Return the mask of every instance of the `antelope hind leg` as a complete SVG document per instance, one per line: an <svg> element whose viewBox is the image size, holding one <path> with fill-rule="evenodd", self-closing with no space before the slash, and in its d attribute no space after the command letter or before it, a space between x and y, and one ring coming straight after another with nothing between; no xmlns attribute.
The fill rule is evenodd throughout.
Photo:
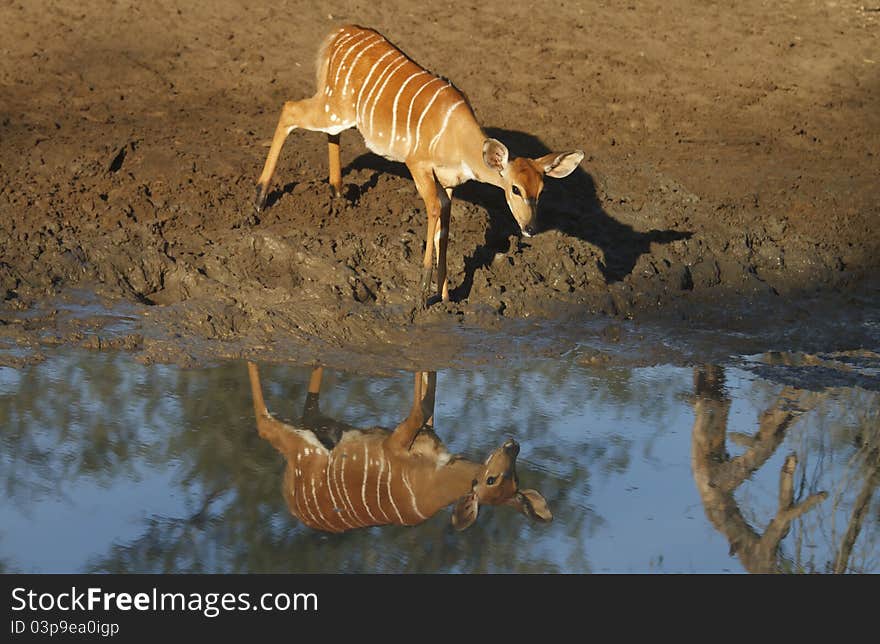
<svg viewBox="0 0 880 644"><path fill-rule="evenodd" d="M319 108L323 103L323 97L316 96L311 98L295 102L287 101L283 106L263 170L257 182L254 202L254 206L257 212L262 211L265 207L269 192L270 185L282 148L287 137L294 129L318 130L330 126L329 117L324 110Z"/></svg>

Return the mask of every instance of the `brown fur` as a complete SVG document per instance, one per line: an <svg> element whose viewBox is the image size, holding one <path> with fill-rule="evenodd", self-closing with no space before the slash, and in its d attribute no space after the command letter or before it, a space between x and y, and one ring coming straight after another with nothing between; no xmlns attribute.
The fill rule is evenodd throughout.
<svg viewBox="0 0 880 644"><path fill-rule="evenodd" d="M422 372L416 374L413 406L407 418L391 433L378 428L362 430L351 428L331 450L320 445L307 428L294 427L276 420L266 409L256 364L248 363L248 368L258 430L288 460L283 483L283 494L291 513L307 525L318 530L338 532L377 525L417 525L445 507L458 501L452 522L461 530L475 521L479 504L510 505L530 517L544 521L552 519L543 497L534 490L519 490L514 463L519 449L512 440L493 452L484 465L450 455L428 422L433 416L436 377L434 373ZM317 401L312 397L309 417L317 424L333 422L316 411ZM310 395L317 395L322 372L317 368L310 379ZM458 509L467 498L467 517ZM539 499L537 513L527 498Z"/></svg>

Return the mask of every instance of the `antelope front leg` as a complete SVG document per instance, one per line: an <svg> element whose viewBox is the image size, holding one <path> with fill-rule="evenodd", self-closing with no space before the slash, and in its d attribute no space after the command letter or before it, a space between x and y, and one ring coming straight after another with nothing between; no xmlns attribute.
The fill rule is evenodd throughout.
<svg viewBox="0 0 880 644"><path fill-rule="evenodd" d="M434 237L439 228L439 223L441 212L441 205L433 172L430 168L425 169L409 167L417 189L425 204L427 215L426 244L423 262L423 271L421 285L421 306L426 307L431 294L433 263Z"/></svg>
<svg viewBox="0 0 880 644"><path fill-rule="evenodd" d="M447 274L447 252L451 214L451 208L452 188L442 188L438 187L438 196L441 202L441 211L439 221L439 226L434 233L434 241L436 246L437 260L437 281L443 303L449 301L449 294Z"/></svg>
<svg viewBox="0 0 880 644"><path fill-rule="evenodd" d="M406 419L400 423L386 440L388 445L394 449L402 451L409 450L422 428L429 423L433 424L434 401L436 386L436 372L415 372L414 377L414 398L410 412Z"/></svg>
<svg viewBox="0 0 880 644"><path fill-rule="evenodd" d="M426 229L426 247L423 259L423 269L420 287L421 299L422 306L426 307L432 294L433 270L433 252L434 248L433 239L439 227L439 216L436 214L432 215L429 211Z"/></svg>
<svg viewBox="0 0 880 644"><path fill-rule="evenodd" d="M433 429L434 421L435 398L436 392L436 371L422 372L423 388L421 395L423 414L425 418L424 425Z"/></svg>

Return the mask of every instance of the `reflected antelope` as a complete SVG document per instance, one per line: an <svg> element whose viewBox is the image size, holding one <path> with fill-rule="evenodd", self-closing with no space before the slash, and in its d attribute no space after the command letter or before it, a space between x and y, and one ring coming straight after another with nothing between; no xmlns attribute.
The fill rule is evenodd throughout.
<svg viewBox="0 0 880 644"><path fill-rule="evenodd" d="M283 494L291 513L309 527L326 532L341 533L352 529L386 525L418 525L453 503L452 524L459 531L475 523L480 505L507 505L538 521L548 522L553 518L544 497L533 489L520 489L515 465L520 448L514 439L508 440L482 463L472 462L461 456L450 454L433 430L433 415L436 381L436 372L417 372L415 376L413 404L408 416L391 432L381 428L360 429L324 416L320 411L319 402L322 368L313 369L300 427L287 424L275 419L265 405L257 366L249 361L248 368L258 432L287 459L283 485Z"/></svg>

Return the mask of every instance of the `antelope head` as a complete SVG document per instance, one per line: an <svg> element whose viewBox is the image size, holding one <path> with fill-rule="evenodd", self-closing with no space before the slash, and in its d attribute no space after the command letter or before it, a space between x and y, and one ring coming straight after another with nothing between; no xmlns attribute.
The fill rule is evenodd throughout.
<svg viewBox="0 0 880 644"><path fill-rule="evenodd" d="M583 159L584 153L580 150L559 153L553 152L535 159L520 157L509 160L509 150L498 140L490 138L483 143L483 159L487 166L500 174L501 179L500 186L504 190L507 203L522 232L526 237L530 237L537 232L536 220L538 201L544 186L544 177L561 178L568 176Z"/></svg>
<svg viewBox="0 0 880 644"><path fill-rule="evenodd" d="M490 455L477 472L471 484L471 490L457 501L453 511L452 523L456 530L464 530L476 520L480 504L512 506L530 518L543 522L552 521L552 515L543 496L535 490L531 489L520 490L515 467L519 449L518 443L512 439L507 441Z"/></svg>

